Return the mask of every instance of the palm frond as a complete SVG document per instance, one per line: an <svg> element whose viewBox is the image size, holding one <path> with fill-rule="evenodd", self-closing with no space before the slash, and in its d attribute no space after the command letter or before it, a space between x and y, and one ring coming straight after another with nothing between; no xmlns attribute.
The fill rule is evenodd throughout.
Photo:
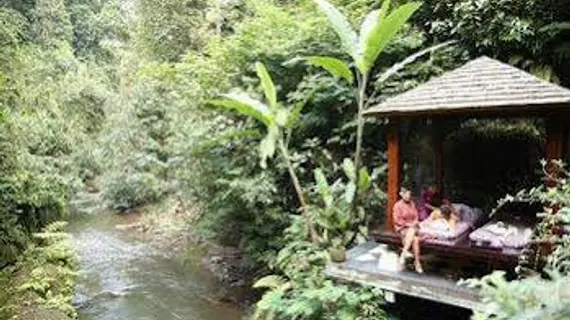
<svg viewBox="0 0 570 320"><path fill-rule="evenodd" d="M306 61L311 65L315 66L320 67L326 70L331 74L336 77L340 77L346 80L350 84L352 84L354 80L353 74L349 67L346 63L339 59L331 57L319 56L308 56L310 57L305 57Z"/></svg>
<svg viewBox="0 0 570 320"><path fill-rule="evenodd" d="M316 3L321 10L327 17L332 27L337 34L341 40L343 50L354 58L356 58L357 51L356 53L358 38L356 33L347 19L340 11L326 0L315 0Z"/></svg>
<svg viewBox="0 0 570 320"><path fill-rule="evenodd" d="M272 124L274 120L267 106L261 102L250 97L246 92L235 91L234 92L222 95L225 99L218 99L205 101L210 105L228 110L235 111L240 114L252 117L268 126Z"/></svg>
<svg viewBox="0 0 570 320"><path fill-rule="evenodd" d="M358 50L362 55L362 62L358 65L359 69L362 73L368 73L372 68L379 55L396 34L406 23L412 15L422 4L418 2L413 2L405 4L397 8L387 15L385 13L388 6L386 3L390 0L385 0L382 9L373 11L367 16L362 25Z"/></svg>
<svg viewBox="0 0 570 320"><path fill-rule="evenodd" d="M274 83L271 78L265 66L261 62L256 62L255 66L257 74L261 82L261 84L264 90L265 96L268 102L271 109L275 110L277 106L277 102L276 89Z"/></svg>

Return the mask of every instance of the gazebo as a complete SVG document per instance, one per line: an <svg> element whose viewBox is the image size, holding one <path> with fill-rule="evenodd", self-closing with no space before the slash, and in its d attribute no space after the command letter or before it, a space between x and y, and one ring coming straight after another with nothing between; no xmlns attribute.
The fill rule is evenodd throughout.
<svg viewBox="0 0 570 320"><path fill-rule="evenodd" d="M479 118L518 117L542 117L546 119L547 139L544 158L549 159L559 159L564 157L568 133L567 128L570 111L570 90L540 79L528 73L509 65L488 57L482 56L458 68L367 110L364 115L388 119L390 126L387 142L388 175L385 229L391 231L393 227L391 210L398 197L402 175L402 166L400 142L398 131L401 120L415 118L433 119L436 126L438 119L453 117ZM435 182L441 186L443 181L443 148L442 139L444 132L440 132L433 137L434 163Z"/></svg>
<svg viewBox="0 0 570 320"><path fill-rule="evenodd" d="M388 119L389 129L387 136L388 177L387 190L388 197L384 227L370 232L376 241L399 246L402 240L393 232L392 208L398 197L402 175L402 163L399 130L405 120L416 119L432 119L432 128L437 129L438 120L453 118L463 119L482 118L505 118L540 117L545 119L547 137L544 158L549 159L560 159L565 155L568 130L566 124L570 117L570 90L543 80L502 62L483 56L415 88L367 110L366 116ZM420 275L407 271L397 271L385 269L378 265L374 251L378 245L374 240L348 250L346 262L340 263L330 263L325 271L331 277L378 287L386 292L388 301L393 300L392 292L475 310L483 308L478 292L456 284L455 280L429 273ZM474 260L483 261L494 269L495 265L512 267L517 261L517 253L504 254L499 251L472 246L467 239L450 246L422 244L422 248L437 250L441 256L452 257L452 265ZM433 136L433 165L434 179L441 187L443 178L443 136L447 133L440 129Z"/></svg>

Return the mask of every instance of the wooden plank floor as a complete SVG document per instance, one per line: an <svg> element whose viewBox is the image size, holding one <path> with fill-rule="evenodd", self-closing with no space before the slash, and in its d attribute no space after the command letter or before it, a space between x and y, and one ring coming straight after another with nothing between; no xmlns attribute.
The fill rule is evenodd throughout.
<svg viewBox="0 0 570 320"><path fill-rule="evenodd" d="M458 286L455 281L428 274L419 274L409 271L389 271L378 268L378 260L370 261L358 261L356 258L377 247L378 244L374 242L367 242L352 249L347 252L347 260L342 263L330 263L325 270L328 276L346 281L369 285L391 292L429 300L437 302L475 310L479 310L483 307L480 302L480 296L473 290L463 286Z"/></svg>

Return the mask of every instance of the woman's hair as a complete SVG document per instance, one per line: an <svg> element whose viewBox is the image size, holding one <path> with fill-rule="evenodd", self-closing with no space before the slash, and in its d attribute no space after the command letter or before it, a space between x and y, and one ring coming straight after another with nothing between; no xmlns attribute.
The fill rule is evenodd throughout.
<svg viewBox="0 0 570 320"><path fill-rule="evenodd" d="M451 216L454 211L453 207L450 205L444 205L440 208L442 216L447 220L449 220Z"/></svg>
<svg viewBox="0 0 570 320"><path fill-rule="evenodd" d="M405 187L401 187L399 193L400 197L403 197L404 194L408 192L411 192L411 190Z"/></svg>

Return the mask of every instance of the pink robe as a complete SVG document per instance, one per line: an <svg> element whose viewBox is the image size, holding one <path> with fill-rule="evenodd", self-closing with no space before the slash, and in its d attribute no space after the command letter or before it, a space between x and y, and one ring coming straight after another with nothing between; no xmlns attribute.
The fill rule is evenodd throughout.
<svg viewBox="0 0 570 320"><path fill-rule="evenodd" d="M418 217L418 212L415 205L413 201L407 202L401 199L397 201L393 208L393 218L395 230L399 232L404 229L412 227L419 222Z"/></svg>

